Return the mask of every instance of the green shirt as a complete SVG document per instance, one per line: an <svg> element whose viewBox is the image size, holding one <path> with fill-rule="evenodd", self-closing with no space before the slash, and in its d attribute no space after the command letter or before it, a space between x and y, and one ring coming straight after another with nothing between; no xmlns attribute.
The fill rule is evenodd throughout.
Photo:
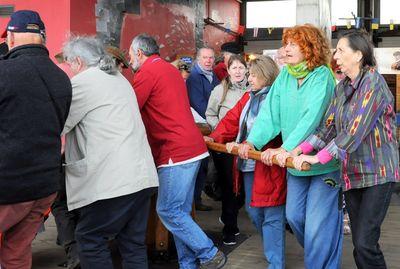
<svg viewBox="0 0 400 269"><path fill-rule="evenodd" d="M289 74L285 66L273 84L267 97L261 108L254 125L246 141L251 143L258 149L260 149L280 133L282 134L283 143L282 147L289 152L295 148L316 130L329 104L334 92L335 82L330 70L325 66L321 66L316 68L305 77L299 88L297 79ZM339 165L336 159L324 165L318 164L312 166L310 171L300 171L293 169L287 169L291 174L297 176L309 176L322 174L331 172L339 169Z"/></svg>

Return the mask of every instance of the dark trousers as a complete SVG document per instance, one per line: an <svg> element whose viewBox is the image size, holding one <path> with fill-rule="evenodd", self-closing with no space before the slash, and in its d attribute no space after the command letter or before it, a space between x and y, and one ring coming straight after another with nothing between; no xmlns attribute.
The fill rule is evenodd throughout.
<svg viewBox="0 0 400 269"><path fill-rule="evenodd" d="M223 233L228 234L233 234L238 233L237 220L239 205L238 201L240 198L235 195L233 191L233 155L221 153L212 152L213 159L218 176L219 183L221 187L221 195L222 209L221 218L224 223Z"/></svg>
<svg viewBox="0 0 400 269"><path fill-rule="evenodd" d="M194 200L195 204L197 204L201 203L201 194L204 188L205 183L208 171L208 164L209 158L205 158L203 159L202 159L200 167L197 175L194 192Z"/></svg>
<svg viewBox="0 0 400 269"><path fill-rule="evenodd" d="M353 255L358 269L383 269L387 268L382 251L380 250L379 241L381 229L381 225L386 215L390 202L391 196L393 191L394 183L383 184L359 189L348 190L345 194L346 207L349 214L354 248Z"/></svg>
<svg viewBox="0 0 400 269"><path fill-rule="evenodd" d="M77 222L78 216L77 211L68 211L67 205L67 201L65 185L65 179L64 174L61 181L61 190L57 193L57 197L51 207L51 211L55 219L57 230L57 244L63 246L66 253L67 259L67 268L75 268L79 264L79 260L76 240L75 239L75 230Z"/></svg>
<svg viewBox="0 0 400 269"><path fill-rule="evenodd" d="M75 234L78 245L79 256L82 269L109 269L113 267L110 250L108 246L109 238L115 237L116 242L122 258L123 269L148 268L148 264L145 241L150 204L150 198L156 192L156 188L149 188L135 193L110 199L102 200L97 201L87 206L77 209L79 216Z"/></svg>

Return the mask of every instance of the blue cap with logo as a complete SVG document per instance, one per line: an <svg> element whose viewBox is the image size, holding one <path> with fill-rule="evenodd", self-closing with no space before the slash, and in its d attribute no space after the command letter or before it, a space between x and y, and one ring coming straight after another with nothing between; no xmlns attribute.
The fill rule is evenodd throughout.
<svg viewBox="0 0 400 269"><path fill-rule="evenodd" d="M1 37L5 38L7 35L7 31L16 32L27 32L36 33L40 34L45 35L45 28L44 24L39 15L36 11L28 10L21 10L14 12L11 16L10 20L5 31Z"/></svg>

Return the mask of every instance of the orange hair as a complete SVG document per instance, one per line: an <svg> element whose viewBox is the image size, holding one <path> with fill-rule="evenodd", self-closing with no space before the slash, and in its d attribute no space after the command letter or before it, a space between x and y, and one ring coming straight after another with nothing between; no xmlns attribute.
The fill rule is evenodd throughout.
<svg viewBox="0 0 400 269"><path fill-rule="evenodd" d="M317 67L323 65L329 64L331 55L330 47L324 33L316 27L310 24L306 24L302 25L297 25L293 27L288 28L284 29L282 41L284 47L290 41L297 44L300 48L300 50L304 56L309 70L312 70Z"/></svg>

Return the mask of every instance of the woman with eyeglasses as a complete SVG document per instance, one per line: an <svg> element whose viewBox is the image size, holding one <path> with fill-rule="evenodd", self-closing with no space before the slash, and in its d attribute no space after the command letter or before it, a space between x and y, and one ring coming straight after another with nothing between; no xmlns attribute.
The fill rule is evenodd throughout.
<svg viewBox="0 0 400 269"><path fill-rule="evenodd" d="M264 150L261 155L262 161L268 165L272 165L272 159L274 155L283 168L287 158L294 155L293 150L318 127L333 95L335 80L331 70L328 66L331 56L328 42L321 30L312 25L306 24L285 29L283 35L283 45L286 53L285 60L286 64L274 83L247 139L239 148L239 155L246 160L248 156L248 151L255 148L259 150L272 139L278 135L282 135L283 143L279 148ZM318 268L331 269L340 268L341 264L343 215L341 206L338 205L341 198L339 182L339 167L337 161L333 160L323 165L312 165L310 171L299 171L295 169L287 169L287 186L286 217L298 241L304 249L304 258L305 268Z"/></svg>
<svg viewBox="0 0 400 269"><path fill-rule="evenodd" d="M351 31L339 39L334 57L337 61L339 67L346 77L336 86L334 97L319 128L298 147L298 151L304 154L309 154L314 150L319 152L315 155L300 155L294 159L295 168L299 168L303 162L324 164L337 158L341 163L342 182L345 192L346 207L349 213L354 249L353 254L358 269L380 269L387 268L379 243L381 225L386 215L395 183L399 181L399 167L398 144L396 138L394 99L383 76L375 69L376 63L373 50L373 46L367 33L360 31Z"/></svg>
<svg viewBox="0 0 400 269"><path fill-rule="evenodd" d="M269 263L269 269L285 269L285 263L284 255L285 251L285 206L286 194L285 169L275 166L267 166L257 161L234 158L233 176L234 180L234 189L237 194L242 185L244 185L246 210L256 228L262 237L265 257ZM249 62L249 76L248 80L251 86L250 91L246 92L243 96L231 110L221 120L209 137L203 137L207 141L215 141L221 143L227 143L226 147L229 152L240 143L246 140L258 115L261 107L270 93L270 89L272 84L280 72L275 62L270 57L260 56ZM275 147L281 144L282 140L278 137L264 148Z"/></svg>

